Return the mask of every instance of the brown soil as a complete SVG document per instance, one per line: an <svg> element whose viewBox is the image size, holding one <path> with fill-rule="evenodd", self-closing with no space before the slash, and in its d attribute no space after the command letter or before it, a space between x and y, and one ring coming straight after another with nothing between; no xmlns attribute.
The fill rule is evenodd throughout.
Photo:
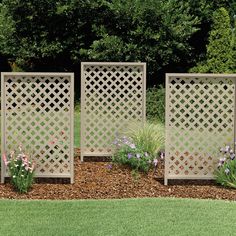
<svg viewBox="0 0 236 236"><path fill-rule="evenodd" d="M175 180L169 181L169 186L164 186L163 181L163 169L156 172L152 171L147 175L141 174L137 180L132 176L131 171L127 168L113 165L112 169L109 169L110 162L100 161L94 160L81 163L77 157L75 160L75 184L69 184L67 180L39 179L33 186L29 193L25 194L19 194L15 192L9 183L4 184L0 184L0 198L21 199L85 199L126 198L149 197L175 197L188 198L221 199L236 200L236 190L224 188L220 186L216 185L214 181L173 181Z"/></svg>

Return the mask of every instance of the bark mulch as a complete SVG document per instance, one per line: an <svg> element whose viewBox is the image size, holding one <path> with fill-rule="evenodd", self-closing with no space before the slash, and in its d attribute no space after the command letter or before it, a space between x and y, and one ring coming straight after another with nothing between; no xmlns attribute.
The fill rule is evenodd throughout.
<svg viewBox="0 0 236 236"><path fill-rule="evenodd" d="M138 179L134 177L128 168L113 165L111 169L108 167L112 163L99 160L86 161L81 163L78 157L75 160L75 184L69 184L68 180L44 179L37 180L28 194L19 194L14 191L9 183L4 184L0 184L0 198L17 199L98 199L125 198L160 197L196 198L203 199L221 199L236 200L236 190L224 188L220 186L216 185L214 181L199 181L175 180L169 181L169 186L164 186L163 174L163 170L153 171L147 175L141 174Z"/></svg>

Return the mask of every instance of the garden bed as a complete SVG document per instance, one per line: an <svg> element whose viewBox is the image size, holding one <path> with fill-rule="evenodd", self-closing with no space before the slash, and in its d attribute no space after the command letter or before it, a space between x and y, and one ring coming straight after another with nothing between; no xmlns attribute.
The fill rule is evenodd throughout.
<svg viewBox="0 0 236 236"><path fill-rule="evenodd" d="M75 160L75 183L70 185L68 181L63 180L43 179L38 180L28 194L19 194L14 191L9 183L4 184L0 184L0 198L21 199L87 199L126 198L149 197L178 197L185 198L218 199L223 199L236 200L236 190L224 188L220 186L216 185L214 181L209 181L169 180L169 186L164 186L163 182L163 169L159 170L155 174L154 170L147 175L142 174L138 180L134 180L132 176L131 171L127 168L113 165L110 170L110 162L107 162L99 158L81 163L78 157Z"/></svg>

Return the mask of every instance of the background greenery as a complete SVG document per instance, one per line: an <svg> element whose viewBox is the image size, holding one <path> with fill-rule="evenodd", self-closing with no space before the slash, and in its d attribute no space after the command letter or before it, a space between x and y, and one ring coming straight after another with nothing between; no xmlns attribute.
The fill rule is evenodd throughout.
<svg viewBox="0 0 236 236"><path fill-rule="evenodd" d="M47 71L73 71L77 75L76 88L79 88L79 71L81 61L142 61L147 62L148 70L148 86L163 84L165 72L186 72L203 61L208 61L223 51L216 48L213 43L219 35L223 43L226 38L225 46L218 42L219 47L225 48L226 62L223 54L217 63L227 64L230 59L231 71L235 71L235 50L231 54L228 41L231 40L231 46L235 49L234 15L236 11L236 2L232 0L217 0L213 1L205 0L194 1L190 0L68 0L40 0L0 0L0 49L1 61L0 71L8 70ZM228 68L221 66L220 72L227 72ZM200 71L216 71L210 67ZM219 10L220 6L225 9Z"/></svg>
<svg viewBox="0 0 236 236"><path fill-rule="evenodd" d="M149 120L164 122L164 106L165 102L164 79L165 72L199 72L236 73L236 0L217 0L213 1L205 0L194 1L190 0L63 0L0 0L0 71L75 71L75 96L78 103L80 95L80 61L140 61L147 62L148 83L147 100L147 116ZM79 108L76 112L75 130L76 134L75 143L79 145Z"/></svg>
<svg viewBox="0 0 236 236"><path fill-rule="evenodd" d="M21 236L42 235L64 235L82 235L110 235L120 235L124 236L149 235L202 235L235 235L235 230L232 225L236 215L236 206L234 202L206 200L156 198L156 199L99 200L73 201L40 201L0 200L0 209L1 235Z"/></svg>

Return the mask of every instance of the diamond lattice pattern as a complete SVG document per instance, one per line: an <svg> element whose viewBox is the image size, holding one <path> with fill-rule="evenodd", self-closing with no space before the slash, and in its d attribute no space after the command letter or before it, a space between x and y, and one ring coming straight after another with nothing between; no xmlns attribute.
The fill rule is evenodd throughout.
<svg viewBox="0 0 236 236"><path fill-rule="evenodd" d="M145 118L144 74L144 65L105 65L98 65L84 64L83 69L82 81L81 122L82 135L81 140L81 147L82 155L109 155L111 152L111 145L114 140L116 133L130 121L143 121Z"/></svg>
<svg viewBox="0 0 236 236"><path fill-rule="evenodd" d="M218 161L220 147L226 144L232 144L234 137L234 123L235 85L234 78L224 78L217 76L212 78L202 77L180 77L170 76L167 82L168 89L167 96L167 117L166 162L166 178L212 178L214 170Z"/></svg>
<svg viewBox="0 0 236 236"><path fill-rule="evenodd" d="M5 108L4 110L5 148L8 153L11 150L16 149L19 144L23 145L27 151L32 152L37 165L36 172L36 176L41 177L47 176L48 177L53 176L57 177L64 176L70 176L70 151L73 147L70 139L71 135L70 122L72 105L70 96L71 86L71 80L70 76L14 76L8 75L4 77L4 100Z"/></svg>

